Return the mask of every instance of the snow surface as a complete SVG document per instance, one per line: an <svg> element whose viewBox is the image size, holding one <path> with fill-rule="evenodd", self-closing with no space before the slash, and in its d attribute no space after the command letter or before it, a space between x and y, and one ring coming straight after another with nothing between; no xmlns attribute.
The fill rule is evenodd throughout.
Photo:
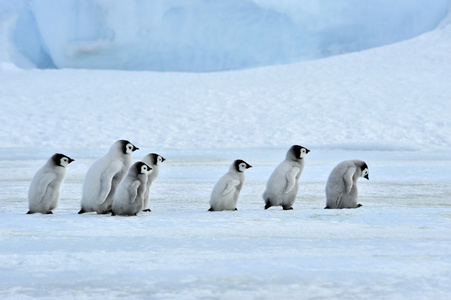
<svg viewBox="0 0 451 300"><path fill-rule="evenodd" d="M388 1L330 0L231 0L221 1L199 0L180 1L152 0L145 1L135 0L67 0L63 1L43 0L0 0L0 32L6 35L4 43L12 62L19 67L60 68L115 69L172 71L205 71L226 70L285 63L361 50L405 40L434 29L446 15L451 4L451 0L394 0Z"/></svg>
<svg viewBox="0 0 451 300"><path fill-rule="evenodd" d="M211 73L170 73L85 70L22 70L10 62L1 62L0 69L0 299L95 299L99 298L206 299L293 299L449 299L451 295L451 126L449 116L451 109L451 20L448 16L437 29L410 40L384 47L309 62L239 71ZM99 216L95 214L78 215L83 178L92 162L106 151L114 141L125 137L142 149L132 154L135 161L152 151L166 157L151 192L151 212L134 217ZM279 207L264 211L261 197L267 178L292 144L300 144L311 149L300 182L300 190L293 211L282 211ZM59 206L52 215L27 215L27 191L33 175L54 152L63 152L76 160L68 167ZM365 160L370 168L370 181L359 180L361 208L353 210L325 210L324 186L330 171L339 161L355 158ZM254 166L247 173L236 212L207 213L210 191L235 158L243 159Z"/></svg>

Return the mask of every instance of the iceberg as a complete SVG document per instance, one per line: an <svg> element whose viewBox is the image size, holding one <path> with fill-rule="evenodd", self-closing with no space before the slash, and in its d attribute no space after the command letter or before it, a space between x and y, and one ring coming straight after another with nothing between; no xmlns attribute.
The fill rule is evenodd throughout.
<svg viewBox="0 0 451 300"><path fill-rule="evenodd" d="M0 61L9 61L20 67L108 69L201 72L230 70L289 63L314 59L372 48L412 38L433 29L447 16L451 2L447 0L418 0L414 2L407 0L376 1L340 0L331 1L321 0L280 1L272 0L228 0L220 1L198 0L171 1L163 0L131 0L126 2L118 0L67 0L63 1L41 0L19 0L13 2L2 0L0 4L0 46L4 49L0 54Z"/></svg>

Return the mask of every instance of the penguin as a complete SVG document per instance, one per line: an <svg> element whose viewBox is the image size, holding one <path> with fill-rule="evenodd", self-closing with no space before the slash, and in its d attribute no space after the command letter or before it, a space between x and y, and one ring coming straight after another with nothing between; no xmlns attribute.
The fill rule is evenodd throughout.
<svg viewBox="0 0 451 300"><path fill-rule="evenodd" d="M110 148L108 153L94 162L88 170L84 180L83 187L81 205L81 209L78 213L80 214L88 212L96 212L99 214L105 214L110 213L113 203L113 197L117 186L125 175L131 164L131 154L135 151L140 149L126 140L117 140Z"/></svg>
<svg viewBox="0 0 451 300"><path fill-rule="evenodd" d="M240 159L236 159L231 165L228 172L220 178L218 182L215 185L212 192L210 200L210 207L209 211L219 211L228 210L230 211L237 210L236 206L239 194L242 188L245 178L244 171L252 167L251 165Z"/></svg>
<svg viewBox="0 0 451 300"><path fill-rule="evenodd" d="M47 214L53 214L52 210L57 207L60 196L60 189L66 173L66 167L75 160L63 154L57 153L50 157L44 166L39 169L33 178L28 192L29 208L28 214L38 213Z"/></svg>
<svg viewBox="0 0 451 300"><path fill-rule="evenodd" d="M282 206L283 210L293 210L292 206L295 201L298 191L299 184L298 182L304 168L304 157L311 151L308 149L298 145L293 145L287 152L285 160L280 163L275 169L268 180L266 185L266 189L263 194L263 199L265 202L265 210L273 206Z"/></svg>
<svg viewBox="0 0 451 300"><path fill-rule="evenodd" d="M348 160L340 163L332 170L328 178L325 190L327 202L325 209L356 208L363 206L357 203L358 197L357 181L360 176L368 180L369 180L369 171L368 166L364 161L358 160Z"/></svg>
<svg viewBox="0 0 451 300"><path fill-rule="evenodd" d="M158 177L159 173L159 168L160 164L166 160L166 159L159 155L155 153L151 153L147 155L141 160L141 161L145 163L150 167L152 168L152 173L151 171L148 175L146 186L146 190L144 195L144 199L143 212L150 212L152 211L148 208L150 197L150 187L155 179Z"/></svg>
<svg viewBox="0 0 451 300"><path fill-rule="evenodd" d="M135 216L142 210L144 202L144 196L149 173L153 170L153 169L143 162L135 162L130 168L126 176L120 183L114 196L113 204L111 212L113 216L117 215L130 216Z"/></svg>

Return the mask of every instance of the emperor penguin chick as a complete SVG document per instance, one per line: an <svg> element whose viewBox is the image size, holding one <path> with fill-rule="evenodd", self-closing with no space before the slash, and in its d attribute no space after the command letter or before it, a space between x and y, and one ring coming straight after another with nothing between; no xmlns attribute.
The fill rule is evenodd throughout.
<svg viewBox="0 0 451 300"><path fill-rule="evenodd" d="M285 160L278 165L273 172L267 182L266 189L263 194L263 198L265 202L265 210L272 206L281 206L285 210L289 210L293 209L292 206L295 201L298 191L299 184L298 182L303 170L305 164L304 157L311 151L306 148L298 145L293 145L287 152Z"/></svg>
<svg viewBox="0 0 451 300"><path fill-rule="evenodd" d="M56 153L49 159L44 166L40 168L34 176L31 183L28 194L29 206L29 210L27 214L39 213L48 214L52 214L52 210L57 207L60 196L60 189L66 173L66 167L74 160L64 154Z"/></svg>
<svg viewBox="0 0 451 300"><path fill-rule="evenodd" d="M92 166L89 169L84 179L80 214L87 212L96 212L99 214L105 214L110 213L113 203L113 197L119 183L125 175L131 164L131 154L135 151L139 149L127 140L117 140L110 148L108 153L94 162Z"/></svg>
<svg viewBox="0 0 451 300"><path fill-rule="evenodd" d="M228 172L221 177L214 187L211 195L210 202L210 211L237 210L236 206L240 191L241 191L245 178L244 171L252 167L251 165L242 160L239 159L234 161L230 167Z"/></svg>
<svg viewBox="0 0 451 300"><path fill-rule="evenodd" d="M149 212L152 211L148 208L150 199L150 187L155 179L158 177L159 173L159 167L161 163L165 161L165 158L155 153L151 153L147 155L146 155L141 161L148 165L152 170L148 175L146 187L146 190L144 194L144 200L143 211L145 212Z"/></svg>
<svg viewBox="0 0 451 300"><path fill-rule="evenodd" d="M114 196L112 211L112 216L116 215L133 216L138 214L142 210L144 201L144 196L146 189L146 185L148 178L148 174L153 170L148 165L142 162L135 162L130 168L125 178L120 183Z"/></svg>
<svg viewBox="0 0 451 300"><path fill-rule="evenodd" d="M359 177L363 177L369 181L369 170L367 165L364 161L358 160L348 160L340 163L332 170L328 178L325 190L327 200L326 209L356 208L357 208L363 205L358 204L358 196L357 181Z"/></svg>

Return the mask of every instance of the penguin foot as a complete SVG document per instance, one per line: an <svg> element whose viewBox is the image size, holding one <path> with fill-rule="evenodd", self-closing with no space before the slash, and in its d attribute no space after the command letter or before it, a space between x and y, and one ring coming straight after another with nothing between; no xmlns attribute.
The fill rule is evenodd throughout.
<svg viewBox="0 0 451 300"><path fill-rule="evenodd" d="M54 212L50 211L45 214L54 214L52 213Z"/></svg>
<svg viewBox="0 0 451 300"><path fill-rule="evenodd" d="M215 209L211 208L207 211L215 211L213 210Z"/></svg>
<svg viewBox="0 0 451 300"><path fill-rule="evenodd" d="M283 207L283 210L293 210L293 208L291 207Z"/></svg>
<svg viewBox="0 0 451 300"><path fill-rule="evenodd" d="M235 208L234 211L237 211L237 208Z"/></svg>
<svg viewBox="0 0 451 300"><path fill-rule="evenodd" d="M264 210L265 209L266 210L272 206L270 203L266 203Z"/></svg>
<svg viewBox="0 0 451 300"><path fill-rule="evenodd" d="M358 203L356 207L357 208L364 206L363 205L359 203Z"/></svg>
<svg viewBox="0 0 451 300"><path fill-rule="evenodd" d="M29 211L25 214L34 214L34 212Z"/></svg>
<svg viewBox="0 0 451 300"><path fill-rule="evenodd" d="M151 210L149 209L145 209L141 211L145 212L151 212Z"/></svg>
<svg viewBox="0 0 451 300"><path fill-rule="evenodd" d="M85 213L84 209L82 208L78 213L78 214L82 214Z"/></svg>
<svg viewBox="0 0 451 300"><path fill-rule="evenodd" d="M323 208L325 209L329 209L331 208L327 206L325 207Z"/></svg>

